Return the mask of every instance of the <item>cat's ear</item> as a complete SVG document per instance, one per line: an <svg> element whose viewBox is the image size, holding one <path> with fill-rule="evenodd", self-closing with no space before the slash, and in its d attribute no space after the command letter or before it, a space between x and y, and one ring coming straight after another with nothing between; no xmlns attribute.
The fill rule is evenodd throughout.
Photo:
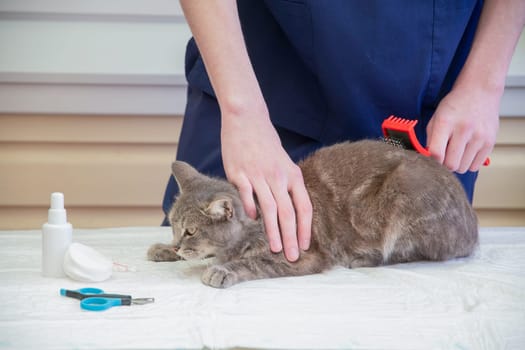
<svg viewBox="0 0 525 350"><path fill-rule="evenodd" d="M199 176L201 175L197 170L187 163L182 161L176 161L172 163L172 172L175 179L179 187L180 192L184 191L183 190L189 182Z"/></svg>
<svg viewBox="0 0 525 350"><path fill-rule="evenodd" d="M215 220L228 220L232 218L234 213L233 202L232 198L227 195L218 195L215 199L211 201L207 208L205 210L206 215L210 217Z"/></svg>

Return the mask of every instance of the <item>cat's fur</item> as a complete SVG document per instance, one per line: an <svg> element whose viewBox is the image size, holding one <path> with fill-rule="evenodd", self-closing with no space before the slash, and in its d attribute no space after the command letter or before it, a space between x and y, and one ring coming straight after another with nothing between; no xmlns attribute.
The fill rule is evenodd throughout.
<svg viewBox="0 0 525 350"><path fill-rule="evenodd" d="M318 273L337 265L356 268L423 260L440 261L469 255L475 249L478 239L477 218L459 182L454 175L433 159L377 141L366 140L353 143L347 142L320 149L299 164L313 207L312 238L309 250L302 252L298 262L288 262L283 253L271 253L261 218L253 221L245 214L237 189L225 180L206 177L184 162L175 162L172 167L181 191L168 215L173 229L173 245L155 244L148 250L148 259L155 261L170 261L182 258L190 260L213 256L217 259L202 275L202 281L209 286L224 288L243 281L282 276L294 276Z"/></svg>

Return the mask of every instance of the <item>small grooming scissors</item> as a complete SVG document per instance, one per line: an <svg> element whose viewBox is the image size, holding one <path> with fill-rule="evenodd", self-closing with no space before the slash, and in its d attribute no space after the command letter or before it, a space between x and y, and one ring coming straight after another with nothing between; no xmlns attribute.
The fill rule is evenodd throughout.
<svg viewBox="0 0 525 350"><path fill-rule="evenodd" d="M141 305L155 302L153 298L133 298L129 295L115 294L107 294L102 290L98 288L80 288L82 289L74 290L60 289L60 295L78 299L79 299L81 308L90 311L104 311L114 306L131 305Z"/></svg>

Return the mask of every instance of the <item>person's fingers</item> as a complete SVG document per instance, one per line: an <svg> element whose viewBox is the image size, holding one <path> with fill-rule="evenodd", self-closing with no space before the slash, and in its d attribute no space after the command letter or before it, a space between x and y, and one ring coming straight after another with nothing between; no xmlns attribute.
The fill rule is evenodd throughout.
<svg viewBox="0 0 525 350"><path fill-rule="evenodd" d="M280 230L280 234L286 258L292 262L297 260L299 256L299 249L297 239L297 232L295 210L288 189L288 185L292 171L288 170L286 171L276 170L268 180L269 185L277 206L278 221Z"/></svg>
<svg viewBox="0 0 525 350"><path fill-rule="evenodd" d="M295 210L288 192L286 184L281 183L272 187L272 192L277 204L277 208L278 218L282 242L283 243L285 255L288 260L292 262L297 260L299 256Z"/></svg>
<svg viewBox="0 0 525 350"><path fill-rule="evenodd" d="M456 171L459 169L462 159L464 153L467 145L468 140L468 136L463 132L458 131L453 134L449 140L446 151L445 157L443 163L448 169L452 171Z"/></svg>
<svg viewBox="0 0 525 350"><path fill-rule="evenodd" d="M297 238L299 246L302 250L308 250L310 245L312 220L312 205L299 167L297 167L297 172L291 176L291 179L289 189L295 207L297 227Z"/></svg>
<svg viewBox="0 0 525 350"><path fill-rule="evenodd" d="M483 131L471 131L467 136L469 138L459 167L457 173L464 173L469 170L473 171L477 171L481 166L492 148L491 143L486 141L487 137Z"/></svg>
<svg viewBox="0 0 525 350"><path fill-rule="evenodd" d="M479 146L474 142L471 142L467 143L463 154L459 165L456 171L458 173L462 174L469 170L475 158L479 151Z"/></svg>
<svg viewBox="0 0 525 350"><path fill-rule="evenodd" d="M439 125L434 119L437 116L434 116L429 124L427 128L427 132L428 144L427 142L428 149L432 157L436 159L440 164L443 164L447 150L448 141L451 133L451 129L448 125L444 124Z"/></svg>
<svg viewBox="0 0 525 350"><path fill-rule="evenodd" d="M468 170L473 171L478 171L485 162L492 151L493 149L493 144L490 142L485 142L471 163L471 164Z"/></svg>
<svg viewBox="0 0 525 350"><path fill-rule="evenodd" d="M282 245L277 216L277 205L274 199L274 197L267 183L263 180L261 181L255 181L253 185L259 204L261 211L266 233L268 237L271 251L275 253L282 251Z"/></svg>
<svg viewBox="0 0 525 350"><path fill-rule="evenodd" d="M237 188L239 192L242 203L246 213L249 217L255 220L257 216L257 211L253 193L253 189L250 183L246 177L243 176L239 178L232 182Z"/></svg>
<svg viewBox="0 0 525 350"><path fill-rule="evenodd" d="M485 164L492 150L492 147L487 147L480 150L472 162L471 167L467 170L474 171L478 171L481 167L483 165L487 165L491 161L490 160Z"/></svg>

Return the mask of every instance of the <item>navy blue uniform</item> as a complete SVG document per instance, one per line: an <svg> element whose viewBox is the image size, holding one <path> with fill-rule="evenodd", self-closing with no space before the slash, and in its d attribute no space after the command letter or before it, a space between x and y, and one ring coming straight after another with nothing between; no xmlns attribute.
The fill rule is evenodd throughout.
<svg viewBox="0 0 525 350"><path fill-rule="evenodd" d="M395 1L369 0L308 0L300 1L270 0L264 1L238 0L239 16L249 55L275 127L281 138L283 146L295 162L320 147L342 141L381 137L381 122L391 114L419 120L416 131L420 143L426 144L426 127L439 102L450 90L465 61L471 45L482 7L482 0L399 0ZM176 158L188 162L201 172L211 175L225 177L221 156L220 137L220 109L195 42L192 38L187 45L185 68L188 85L187 104ZM163 209L168 212L178 191L176 183L171 176L164 196ZM477 173L469 172L458 176L471 201Z"/></svg>

